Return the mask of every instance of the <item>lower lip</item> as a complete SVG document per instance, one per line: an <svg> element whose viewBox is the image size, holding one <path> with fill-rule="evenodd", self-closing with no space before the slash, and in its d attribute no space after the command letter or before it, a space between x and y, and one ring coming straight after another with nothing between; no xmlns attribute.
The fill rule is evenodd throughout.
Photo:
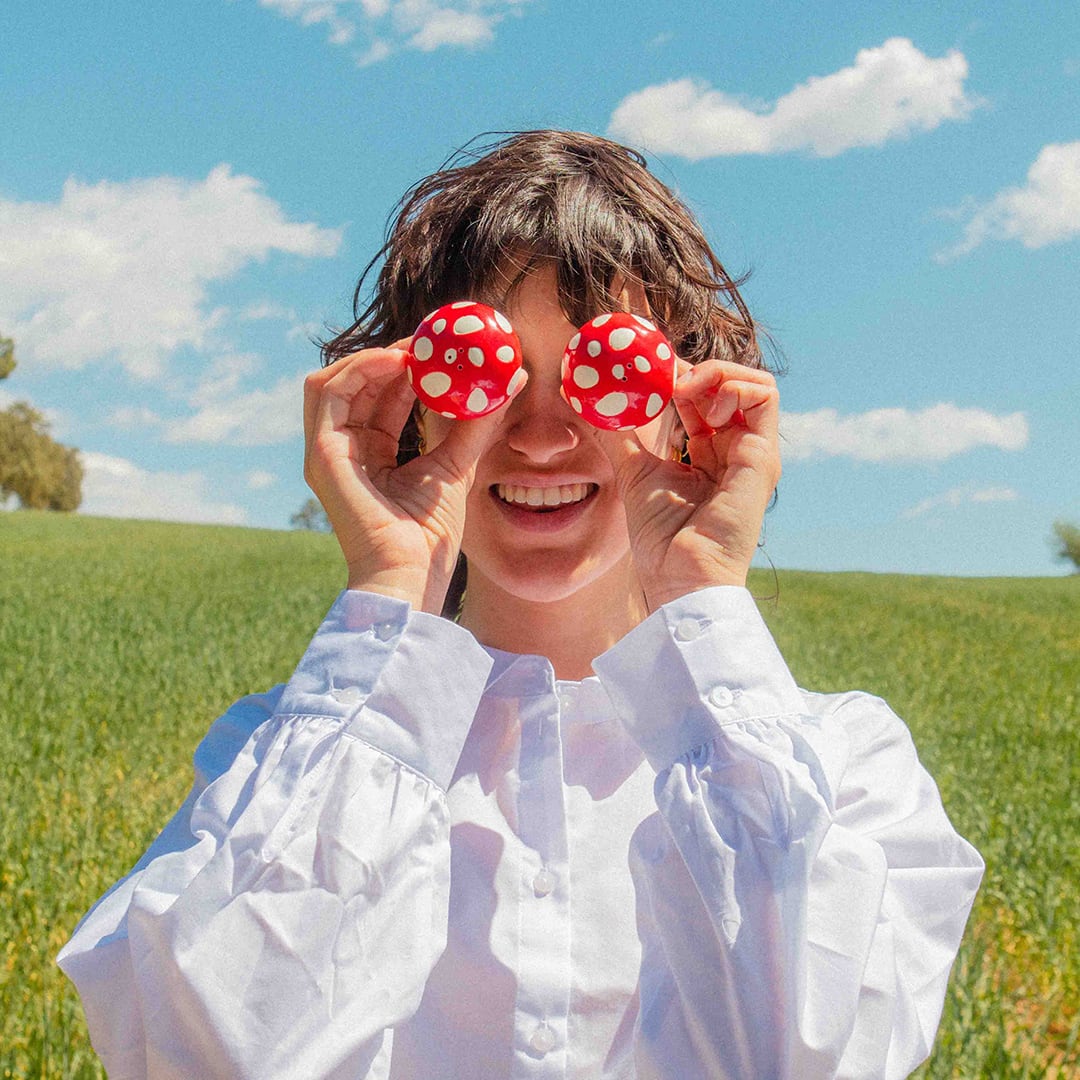
<svg viewBox="0 0 1080 1080"><path fill-rule="evenodd" d="M495 493L491 491L491 497L503 517L516 528L535 533L553 533L571 526L581 518L597 494L596 489L582 500L543 512L509 503L499 498Z"/></svg>

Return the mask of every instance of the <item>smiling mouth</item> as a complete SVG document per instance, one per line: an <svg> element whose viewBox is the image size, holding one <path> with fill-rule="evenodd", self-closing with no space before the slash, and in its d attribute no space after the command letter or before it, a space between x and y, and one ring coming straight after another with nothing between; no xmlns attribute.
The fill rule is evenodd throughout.
<svg viewBox="0 0 1080 1080"><path fill-rule="evenodd" d="M539 513L546 513L582 502L594 493L599 487L593 483L575 483L547 487L495 484L491 490L498 499L514 507Z"/></svg>

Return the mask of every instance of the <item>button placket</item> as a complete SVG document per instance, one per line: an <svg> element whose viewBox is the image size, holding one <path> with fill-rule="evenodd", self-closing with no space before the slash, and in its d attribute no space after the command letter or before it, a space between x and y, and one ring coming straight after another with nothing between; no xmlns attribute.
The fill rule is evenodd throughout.
<svg viewBox="0 0 1080 1080"><path fill-rule="evenodd" d="M331 697L340 704L348 706L353 706L359 704L363 696L361 690L355 686L347 686L345 687L331 687L329 691Z"/></svg>
<svg viewBox="0 0 1080 1080"><path fill-rule="evenodd" d="M727 686L721 685L717 685L710 690L708 697L710 704L719 709L725 709L729 707L734 703L735 695Z"/></svg>
<svg viewBox="0 0 1080 1080"><path fill-rule="evenodd" d="M573 702L573 687L563 690L549 684L548 694L520 699L522 772L518 800L518 833L523 846L519 925L519 979L516 1006L519 1047L524 1059L537 1068L543 1058L542 1074L561 1068L570 992L570 938L567 884L563 877L567 861L566 809L563 777L560 711Z"/></svg>
<svg viewBox="0 0 1080 1080"><path fill-rule="evenodd" d="M680 642L688 642L696 640L702 633L703 629L699 620L692 618L683 618L678 621L674 628L673 633L676 640Z"/></svg>
<svg viewBox="0 0 1080 1080"><path fill-rule="evenodd" d="M555 888L557 883L555 875L546 867L542 867L534 877L532 883L534 895L539 898L547 897Z"/></svg>
<svg viewBox="0 0 1080 1080"><path fill-rule="evenodd" d="M545 1021L537 1025L529 1039L530 1048L539 1055L543 1056L550 1052L555 1047L557 1039L554 1031Z"/></svg>

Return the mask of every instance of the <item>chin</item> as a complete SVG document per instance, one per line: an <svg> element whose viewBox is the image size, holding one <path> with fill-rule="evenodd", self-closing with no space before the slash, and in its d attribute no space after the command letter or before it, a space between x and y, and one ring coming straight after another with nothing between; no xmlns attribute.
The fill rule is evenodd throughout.
<svg viewBox="0 0 1080 1080"><path fill-rule="evenodd" d="M469 575L477 573L497 590L517 600L540 605L553 604L568 600L580 594L592 594L598 599L597 590L609 596L613 588L629 592L633 586L630 580L630 558L628 548L623 555L603 564L590 560L590 564L569 564L568 560L555 558L545 567L543 556L523 555L498 567L484 560L469 560Z"/></svg>

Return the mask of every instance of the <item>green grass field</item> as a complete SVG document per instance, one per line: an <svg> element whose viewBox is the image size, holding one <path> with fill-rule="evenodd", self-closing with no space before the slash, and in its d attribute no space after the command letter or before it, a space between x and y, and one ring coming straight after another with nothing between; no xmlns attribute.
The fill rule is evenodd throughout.
<svg viewBox="0 0 1080 1080"><path fill-rule="evenodd" d="M211 720L238 696L286 680L342 582L340 558L331 536L130 522L19 512L0 514L0 882L0 1073L5 1077L95 1077L103 1075L89 1046L76 996L53 960L78 918L101 892L131 866L188 790L192 752ZM988 872L956 967L934 1057L917 1075L924 1078L1080 1077L1080 705L1080 579L956 579L782 572L756 575L751 585L799 683L819 690L859 687L884 696L907 721L956 826L986 857Z"/></svg>

